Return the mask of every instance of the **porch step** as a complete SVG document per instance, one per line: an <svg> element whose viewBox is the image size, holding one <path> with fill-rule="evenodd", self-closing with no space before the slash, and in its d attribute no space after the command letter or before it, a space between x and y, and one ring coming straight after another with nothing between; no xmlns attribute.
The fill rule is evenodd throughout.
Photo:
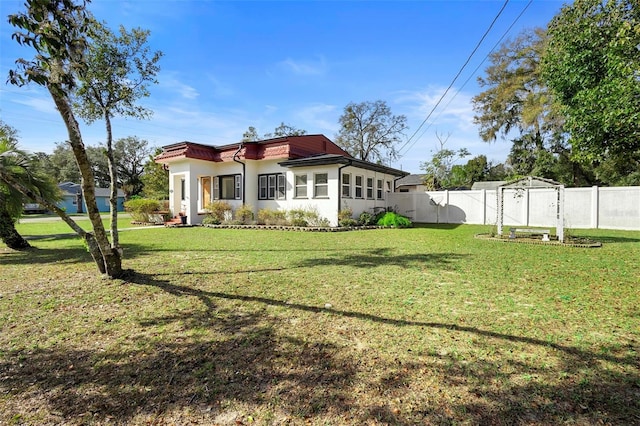
<svg viewBox="0 0 640 426"><path fill-rule="evenodd" d="M181 219L180 217L176 217L174 216L163 224L167 227L187 226L191 226L189 225L183 224Z"/></svg>

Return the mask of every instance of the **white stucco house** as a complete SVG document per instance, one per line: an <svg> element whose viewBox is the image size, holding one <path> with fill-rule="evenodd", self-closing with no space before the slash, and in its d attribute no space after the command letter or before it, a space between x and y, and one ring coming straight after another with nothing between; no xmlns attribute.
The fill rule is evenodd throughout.
<svg viewBox="0 0 640 426"><path fill-rule="evenodd" d="M154 159L169 169L169 198L171 214L184 213L189 224L199 224L206 215L205 207L214 200L226 200L234 209L244 205L250 205L256 214L261 209L285 210L310 208L315 210L333 226L338 226L338 212L346 208L351 208L355 218L362 212L389 207L387 197L389 193L394 191L397 179L407 176L407 172L354 158L323 135L303 135L286 137L220 146L213 146L190 142L181 142L163 147L163 152Z"/></svg>

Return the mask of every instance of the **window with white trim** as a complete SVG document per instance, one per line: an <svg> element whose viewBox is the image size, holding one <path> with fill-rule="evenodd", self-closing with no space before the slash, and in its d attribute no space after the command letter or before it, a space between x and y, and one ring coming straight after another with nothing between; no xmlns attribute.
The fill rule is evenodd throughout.
<svg viewBox="0 0 640 426"><path fill-rule="evenodd" d="M319 198L328 198L328 173L318 173L314 175L314 197Z"/></svg>
<svg viewBox="0 0 640 426"><path fill-rule="evenodd" d="M355 191L355 198L360 199L364 198L363 197L363 181L364 177L356 174L355 179L355 183L354 187Z"/></svg>
<svg viewBox="0 0 640 426"><path fill-rule="evenodd" d="M374 197L374 179L372 178L367 178L367 199L373 199Z"/></svg>
<svg viewBox="0 0 640 426"><path fill-rule="evenodd" d="M236 175L218 176L219 186L219 198L232 200L233 199L241 199L241 192L242 188L241 179L241 175Z"/></svg>
<svg viewBox="0 0 640 426"><path fill-rule="evenodd" d="M383 199L383 181L382 179L378 179L377 182L377 188L376 195L377 199Z"/></svg>
<svg viewBox="0 0 640 426"><path fill-rule="evenodd" d="M295 192L294 194L295 198L307 198L307 177L306 173L301 175L295 175L294 182L295 180Z"/></svg>
<svg viewBox="0 0 640 426"><path fill-rule="evenodd" d="M343 173L342 176L342 197L349 198L351 197L351 174L347 173Z"/></svg>
<svg viewBox="0 0 640 426"><path fill-rule="evenodd" d="M259 191L258 190L259 199L263 200L286 199L286 176L280 172L275 174L271 174L259 175L258 179Z"/></svg>

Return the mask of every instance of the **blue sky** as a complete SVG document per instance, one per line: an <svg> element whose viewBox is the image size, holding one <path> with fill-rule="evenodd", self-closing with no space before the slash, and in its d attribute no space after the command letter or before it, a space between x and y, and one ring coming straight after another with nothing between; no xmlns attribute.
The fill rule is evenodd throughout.
<svg viewBox="0 0 640 426"><path fill-rule="evenodd" d="M121 24L128 28L137 27L151 30L150 48L164 52L157 84L151 87L151 96L139 102L155 112L151 120L141 121L118 119L114 121L114 138L137 136L148 141L151 146L161 146L185 140L218 146L238 142L249 126L256 127L260 135L274 130L281 122L333 139L339 128L338 120L348 102L385 100L393 113L407 116L407 138L416 131L448 87L504 4L504 0L444 1L219 1L95 0L88 6L94 15L114 29ZM391 166L419 174L421 161L429 160L439 146L436 133L447 139L446 149L467 148L473 156L483 154L495 162L504 162L511 146L507 140L489 144L480 141L470 98L480 92L476 79L487 67L486 56L530 2L511 0L444 100ZM47 92L34 85L18 88L4 82L17 57L32 58L33 52L10 39L13 28L5 23L7 15L23 9L23 0L0 0L3 23L0 27L0 119L18 130L22 149L52 153L56 143L67 140L65 128ZM563 1L534 0L505 37L514 37L524 29L545 25L561 8ZM100 121L90 126L80 123L86 145L96 145L105 139L104 125Z"/></svg>

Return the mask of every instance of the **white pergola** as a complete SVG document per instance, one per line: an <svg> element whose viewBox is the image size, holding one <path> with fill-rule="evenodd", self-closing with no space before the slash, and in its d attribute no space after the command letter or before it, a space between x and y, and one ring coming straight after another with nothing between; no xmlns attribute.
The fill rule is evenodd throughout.
<svg viewBox="0 0 640 426"><path fill-rule="evenodd" d="M503 194L505 189L518 189L526 191L532 188L554 188L556 192L555 214L556 216L556 234L560 242L564 242L564 185L558 182L540 177L529 176L502 185L497 188L497 232L501 237L503 233L504 205L504 198Z"/></svg>

